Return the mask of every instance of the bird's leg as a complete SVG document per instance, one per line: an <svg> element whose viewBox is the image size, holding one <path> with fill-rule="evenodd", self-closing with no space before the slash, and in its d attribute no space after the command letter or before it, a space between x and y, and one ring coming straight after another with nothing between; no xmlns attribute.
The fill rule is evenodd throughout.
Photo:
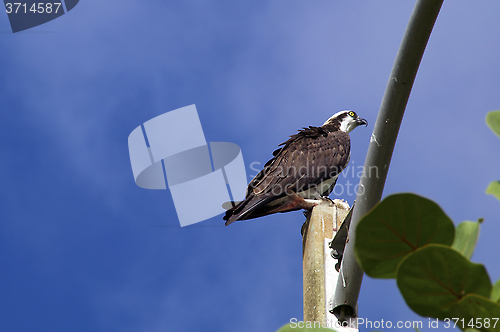
<svg viewBox="0 0 500 332"><path fill-rule="evenodd" d="M329 206L333 206L334 204L334 202L327 196L322 196L320 193L316 192L313 195L313 200L321 201L320 202L320 204L325 204ZM308 201L307 198L306 201Z"/></svg>
<svg viewBox="0 0 500 332"><path fill-rule="evenodd" d="M311 202L308 202L287 187L285 190L288 200L283 204L279 205L274 208L269 210L268 213L273 213L293 211L301 209L310 210L317 205L321 203L316 200L308 200Z"/></svg>
<svg viewBox="0 0 500 332"><path fill-rule="evenodd" d="M289 188L291 187L287 187L285 190L288 197L289 197L290 201L291 202L286 205L291 204L293 204L293 206L299 208L299 209L310 210L315 206L321 204L321 201L320 201L313 199L305 199L301 197L296 193Z"/></svg>
<svg viewBox="0 0 500 332"><path fill-rule="evenodd" d="M296 193L289 188L291 187L286 187L285 191L290 200L287 204L299 209L303 209L307 211L311 211L315 206L322 204L326 204L329 206L333 206L333 202L328 198L321 197L318 193L314 199L305 199L301 197Z"/></svg>
<svg viewBox="0 0 500 332"><path fill-rule="evenodd" d="M330 207L334 205L333 201L327 196L322 196L318 193L317 192L312 196L315 198L311 199L303 199L307 202L305 203L310 203L315 204L312 206L315 206L321 204L326 205Z"/></svg>

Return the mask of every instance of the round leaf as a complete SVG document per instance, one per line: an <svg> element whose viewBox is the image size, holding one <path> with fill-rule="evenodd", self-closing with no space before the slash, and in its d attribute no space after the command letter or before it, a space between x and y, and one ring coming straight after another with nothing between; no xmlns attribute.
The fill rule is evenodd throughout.
<svg viewBox="0 0 500 332"><path fill-rule="evenodd" d="M414 194L405 193L388 196L359 221L356 230L355 254L362 268L368 275L378 278L394 278L396 274L396 269L401 260L408 254L425 245L432 243L451 245L454 237L454 224L437 204L430 200Z"/></svg>
<svg viewBox="0 0 500 332"><path fill-rule="evenodd" d="M495 133L500 137L500 111L491 111L493 112L489 112L486 117L486 121L487 125L491 128L491 130Z"/></svg>
<svg viewBox="0 0 500 332"><path fill-rule="evenodd" d="M486 192L488 194L494 195L496 198L500 200L500 181L494 181L487 187Z"/></svg>
<svg viewBox="0 0 500 332"><path fill-rule="evenodd" d="M454 249L461 253L462 255L468 259L470 259L474 251L477 241L479 234L480 222L464 221L457 226L455 233L455 238L452 247Z"/></svg>
<svg viewBox="0 0 500 332"><path fill-rule="evenodd" d="M468 294L451 309L450 313L451 317L463 319L464 326L460 326L462 329L474 326L476 330L488 332L500 331L500 305L484 297L473 294ZM461 325L462 321L457 322Z"/></svg>
<svg viewBox="0 0 500 332"><path fill-rule="evenodd" d="M468 294L474 294L489 298L492 286L488 275L483 265L470 262L458 252L446 246L433 244L420 249L409 255L401 262L397 272L397 284L408 306L418 314L441 319L455 317L450 315L450 309Z"/></svg>
<svg viewBox="0 0 500 332"><path fill-rule="evenodd" d="M500 303L500 278L493 286L490 298L491 298L491 300L495 302Z"/></svg>

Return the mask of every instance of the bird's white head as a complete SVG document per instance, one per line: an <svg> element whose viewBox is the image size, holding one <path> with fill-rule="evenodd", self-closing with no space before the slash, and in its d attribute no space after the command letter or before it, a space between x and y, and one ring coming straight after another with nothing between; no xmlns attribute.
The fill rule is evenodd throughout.
<svg viewBox="0 0 500 332"><path fill-rule="evenodd" d="M336 129L348 133L352 131L355 128L360 125L368 125L368 122L364 119L359 117L354 111L349 110L345 110L339 112L335 114L326 121L323 125L324 126L334 127Z"/></svg>

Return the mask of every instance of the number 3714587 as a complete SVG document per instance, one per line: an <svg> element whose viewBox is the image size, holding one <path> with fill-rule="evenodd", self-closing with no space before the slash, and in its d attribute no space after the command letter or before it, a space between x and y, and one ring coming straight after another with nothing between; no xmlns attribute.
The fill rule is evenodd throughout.
<svg viewBox="0 0 500 332"><path fill-rule="evenodd" d="M467 328L473 328L478 329L483 328L495 328L500 318L479 318L473 319L473 318L468 321L463 318L459 319L460 318L444 318L445 328L454 327Z"/></svg>
<svg viewBox="0 0 500 332"><path fill-rule="evenodd" d="M6 11L8 14L15 13L13 14L23 13L25 14L30 12L39 14L46 13L50 14L51 13L58 13L59 9L60 9L61 3L53 3L47 2L49 3L34 3L30 6L25 3L6 3Z"/></svg>

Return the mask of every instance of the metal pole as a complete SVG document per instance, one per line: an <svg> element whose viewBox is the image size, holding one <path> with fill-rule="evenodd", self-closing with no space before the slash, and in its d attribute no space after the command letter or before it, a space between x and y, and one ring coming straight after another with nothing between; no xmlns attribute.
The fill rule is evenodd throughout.
<svg viewBox="0 0 500 332"><path fill-rule="evenodd" d="M346 247L334 298L334 313L338 316L342 315L347 319L351 316L356 318L356 308L363 276L363 272L357 263L354 255L355 231L358 221L380 201L399 129L410 94L424 51L443 2L443 0L418 0L414 8L397 55L385 92L371 138L358 191L349 234L349 241Z"/></svg>
<svg viewBox="0 0 500 332"><path fill-rule="evenodd" d="M314 207L303 228L303 279L304 321L322 323L326 322L325 317L330 322L334 321L329 315L327 303L330 299L334 290L335 279L331 276L336 276L335 265L336 261L331 257L329 245L341 223L349 212L349 204L335 199L331 205L322 204Z"/></svg>

